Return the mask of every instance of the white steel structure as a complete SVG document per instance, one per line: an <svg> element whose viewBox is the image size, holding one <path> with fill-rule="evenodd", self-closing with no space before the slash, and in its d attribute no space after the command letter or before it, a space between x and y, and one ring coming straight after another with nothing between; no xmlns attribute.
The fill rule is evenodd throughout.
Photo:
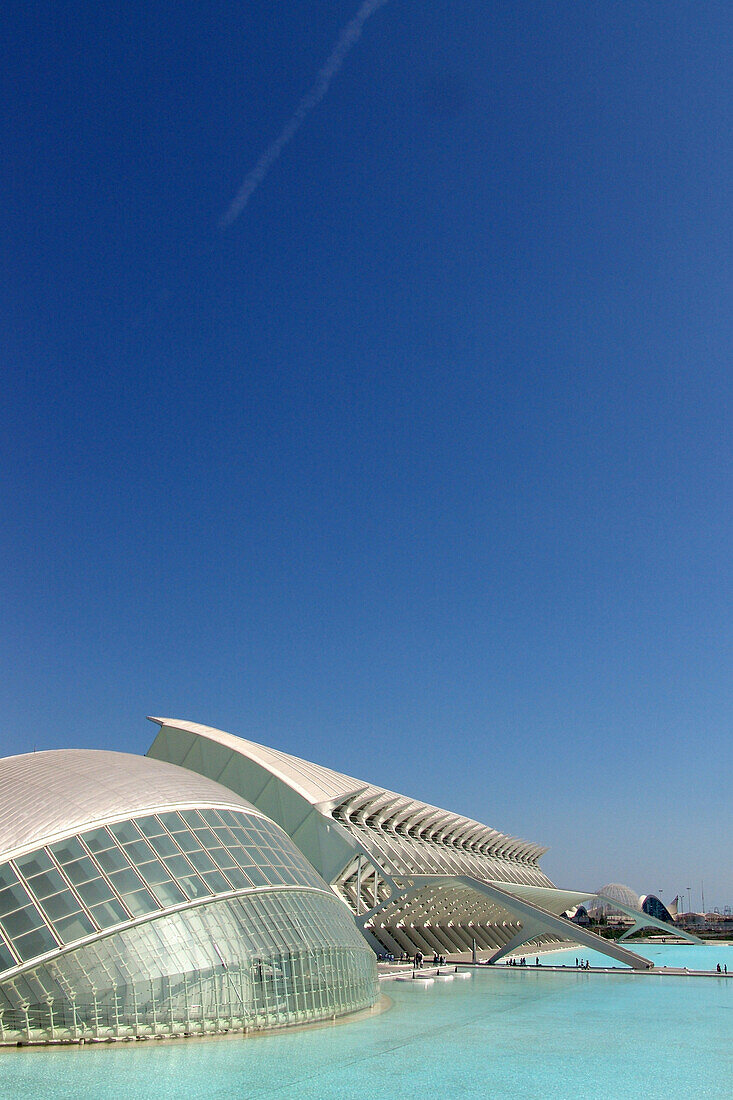
<svg viewBox="0 0 733 1100"><path fill-rule="evenodd" d="M483 824L210 727L173 719L154 718L161 728L148 754L199 772L236 791L278 822L346 905L376 952L459 954L476 950L493 961L529 941L543 938L579 942L641 970L652 966L647 960L570 923L561 916L568 909L594 897L594 893L557 890L537 864L545 848L504 834Z"/></svg>
<svg viewBox="0 0 733 1100"><path fill-rule="evenodd" d="M281 828L233 791L191 771L148 758L107 751L59 750L0 759L0 1043L181 1035L269 1027L328 1018L372 1005L377 995L375 958L341 904Z"/></svg>

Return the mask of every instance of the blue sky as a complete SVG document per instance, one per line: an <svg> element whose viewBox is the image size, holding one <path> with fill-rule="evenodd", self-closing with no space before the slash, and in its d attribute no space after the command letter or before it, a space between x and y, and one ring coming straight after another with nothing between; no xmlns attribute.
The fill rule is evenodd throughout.
<svg viewBox="0 0 733 1100"><path fill-rule="evenodd" d="M543 865L560 884L593 888L613 879L670 897L704 879L707 906L733 903L731 683L731 7L726 2L545 3L391 0L371 16L340 71L231 227L220 222L248 173L291 116L358 7L356 0L151 4L9 3L5 19L1 329L3 369L0 735L4 754L70 745L145 750L155 732L143 715L160 714L216 725L459 811L552 847Z"/></svg>

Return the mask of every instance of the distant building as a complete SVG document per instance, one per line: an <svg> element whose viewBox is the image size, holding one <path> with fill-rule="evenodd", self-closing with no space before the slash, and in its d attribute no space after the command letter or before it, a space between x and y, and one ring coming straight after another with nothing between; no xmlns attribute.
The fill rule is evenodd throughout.
<svg viewBox="0 0 733 1100"><path fill-rule="evenodd" d="M704 913L687 912L678 916L676 925L690 932L699 934L704 933L709 936L718 937L729 937L733 932L733 916L716 913Z"/></svg>
<svg viewBox="0 0 733 1100"><path fill-rule="evenodd" d="M654 917L658 920L674 925L677 914L675 904L674 906L674 915L656 895L643 895L640 899L642 911Z"/></svg>
<svg viewBox="0 0 733 1100"><path fill-rule="evenodd" d="M617 883L610 883L597 891L598 896L588 908L589 914L593 919L605 918L606 920L616 918L628 919L629 911L642 913L642 907L639 896L628 886Z"/></svg>
<svg viewBox="0 0 733 1100"><path fill-rule="evenodd" d="M579 905L566 912L565 917L573 923L581 926L588 927L591 923L587 908L583 905Z"/></svg>
<svg viewBox="0 0 733 1100"><path fill-rule="evenodd" d="M676 934L685 936L686 931L692 935L694 922L689 922L689 927L677 913L676 899L667 908L658 896L650 894L638 897L630 887L617 883L611 883L601 888L589 909L590 921L598 921L628 929L620 939L625 940L641 929L652 925L664 931L668 925L674 928Z"/></svg>

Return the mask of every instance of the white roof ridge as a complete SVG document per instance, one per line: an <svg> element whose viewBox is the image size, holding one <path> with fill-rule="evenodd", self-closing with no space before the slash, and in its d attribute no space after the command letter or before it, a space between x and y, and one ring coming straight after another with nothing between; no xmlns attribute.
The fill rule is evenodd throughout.
<svg viewBox="0 0 733 1100"><path fill-rule="evenodd" d="M261 744L217 728L183 720L147 716L150 720L164 727L183 730L208 739L241 753L275 774L314 806L332 808L348 798L369 788L375 790L375 797L385 794L403 799L417 808L451 814L455 819L452 831L471 832L480 829L495 834L493 839L511 851L539 849L538 846L495 829L475 819L422 801L336 771L326 766L314 763L279 749Z"/></svg>

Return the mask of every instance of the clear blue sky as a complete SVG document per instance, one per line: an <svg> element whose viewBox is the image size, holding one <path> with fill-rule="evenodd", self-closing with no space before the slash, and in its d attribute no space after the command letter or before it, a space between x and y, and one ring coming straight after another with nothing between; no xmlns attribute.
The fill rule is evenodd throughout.
<svg viewBox="0 0 733 1100"><path fill-rule="evenodd" d="M390 1L373 15L330 86L231 228L219 223L247 174L307 93L359 0L290 0L286 3L11 3L4 8L2 146L2 346L0 727L4 754L69 745L145 750L154 734L145 713L182 717L227 729L468 814L552 848L543 865L560 884L595 888L612 879L669 897L704 878L707 906L733 903L730 453L733 13L729 2Z"/></svg>

